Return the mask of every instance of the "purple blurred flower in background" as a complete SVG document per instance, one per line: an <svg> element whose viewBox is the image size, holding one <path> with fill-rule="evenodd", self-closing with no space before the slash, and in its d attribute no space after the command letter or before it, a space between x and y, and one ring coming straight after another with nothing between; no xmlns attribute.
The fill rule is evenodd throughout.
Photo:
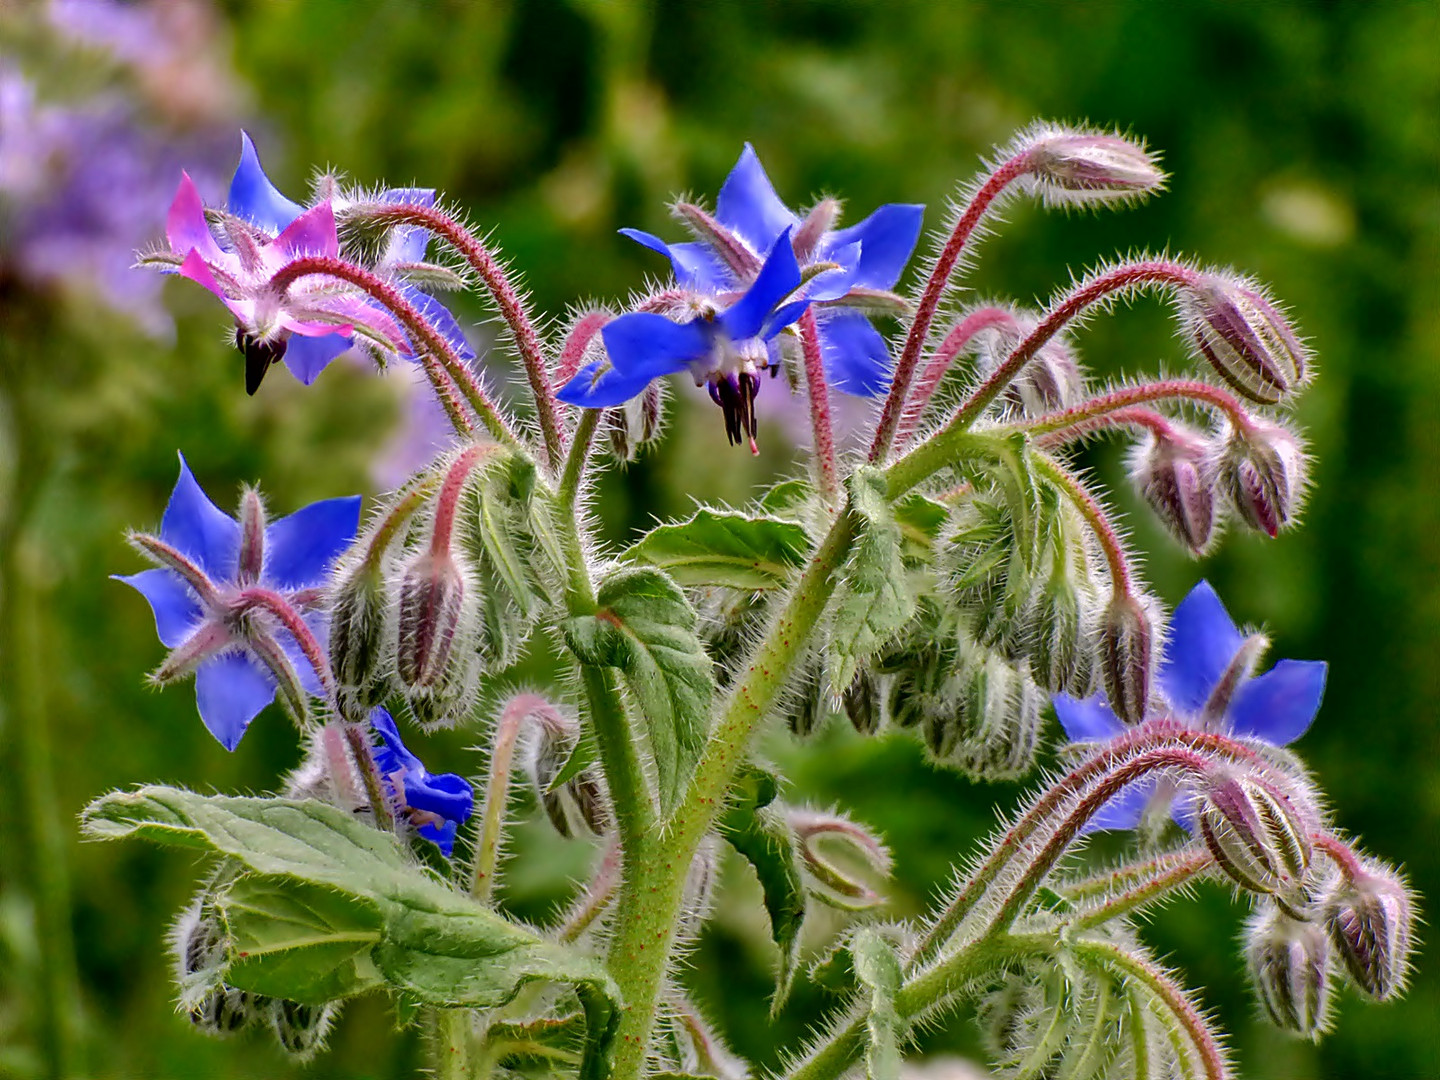
<svg viewBox="0 0 1440 1080"><path fill-rule="evenodd" d="M1326 662L1281 659L1265 674L1255 675L1254 670L1269 642L1261 635L1242 636L1209 583L1201 580L1172 614L1165 658L1159 670L1159 682L1173 718L1195 728L1282 747L1302 737L1320 708L1327 674ZM1113 799L1088 823L1087 830L1135 828L1160 799L1172 799L1171 816L1188 828L1193 819L1192 797L1153 780L1132 785ZM1127 731L1101 694L1081 700L1059 693L1053 698L1057 716L1071 742L1104 742Z"/></svg>

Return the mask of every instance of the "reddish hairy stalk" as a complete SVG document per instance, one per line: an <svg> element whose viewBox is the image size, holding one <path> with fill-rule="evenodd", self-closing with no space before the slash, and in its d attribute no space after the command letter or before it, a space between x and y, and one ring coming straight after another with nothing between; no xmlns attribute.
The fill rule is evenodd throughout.
<svg viewBox="0 0 1440 1080"><path fill-rule="evenodd" d="M1075 429L1082 434L1108 425L1094 423L1114 413L1147 403L1176 400L1208 405L1223 413L1238 430L1247 431L1252 427L1251 418L1237 399L1226 391L1204 382L1192 380L1167 380L1138 386L1122 388L1093 398L1079 405L1022 422L1019 426L1035 435L1065 432Z"/></svg>
<svg viewBox="0 0 1440 1080"><path fill-rule="evenodd" d="M250 586L237 593L238 608L242 611L252 608L259 608L274 617L292 635L315 672L327 698L334 698L334 683L328 659L315 636L297 611L278 592L259 586Z"/></svg>
<svg viewBox="0 0 1440 1080"><path fill-rule="evenodd" d="M1147 285L1194 285L1199 278L1195 272L1175 262L1153 260L1122 265L1081 283L1048 312L1036 327L1009 355L1004 362L964 403L947 426L968 427L999 394L1018 376L1025 366L1054 335L1089 308L1115 293L1128 291Z"/></svg>
<svg viewBox="0 0 1440 1080"><path fill-rule="evenodd" d="M1122 428L1143 428L1150 431L1160 438L1175 438L1175 428L1170 419L1153 410L1140 407L1131 407L1117 410L1083 421L1069 427L1050 431L1036 438L1034 445L1042 449L1051 449L1063 446L1067 443L1100 431Z"/></svg>
<svg viewBox="0 0 1440 1080"><path fill-rule="evenodd" d="M554 373L556 383L562 385L569 382L580 370L585 352L591 340L613 318L609 312L595 311L586 314L575 323L565 341L557 360Z"/></svg>
<svg viewBox="0 0 1440 1080"><path fill-rule="evenodd" d="M989 307L972 312L951 329L924 370L913 393L904 404L896 441L901 448L909 441L922 419L926 408L952 364L976 335L986 329L1000 325L1013 324L1014 320L1010 312L1001 308Z"/></svg>
<svg viewBox="0 0 1440 1080"><path fill-rule="evenodd" d="M556 930L556 937L562 943L573 943L592 925L612 899L620 880L622 861L622 852L618 836L612 836L606 846L593 878L562 925Z"/></svg>
<svg viewBox="0 0 1440 1080"><path fill-rule="evenodd" d="M1009 828L986 860L970 879L918 946L911 964L912 970L929 959L974 907L1008 863L1063 800L1081 791L1123 759L1143 750L1178 747L1220 756L1242 764L1253 765L1261 761L1255 753L1241 743L1220 734L1196 731L1171 721L1151 720L1118 736L1047 789L1023 815Z"/></svg>
<svg viewBox="0 0 1440 1080"><path fill-rule="evenodd" d="M302 277L316 275L333 277L356 286L390 310L409 332L422 360L427 352L442 365L443 372L464 397L481 421L497 440L510 445L518 445L518 440L508 428L476 379L452 347L390 282L368 270L337 258L305 255L284 266L271 280L271 285L282 292ZM427 363L424 368L444 403L445 397L436 376L441 372ZM463 427L457 426L458 433L469 436L473 430L467 421Z"/></svg>
<svg viewBox="0 0 1440 1080"><path fill-rule="evenodd" d="M341 720L341 725L365 787L367 797L377 824L382 829L393 830L394 822L382 785L370 742L359 725Z"/></svg>
<svg viewBox="0 0 1440 1080"><path fill-rule="evenodd" d="M437 497L430 547L431 556L438 560L449 558L454 521L465 482L473 468L486 451L487 447L471 446L462 452L448 470Z"/></svg>
<svg viewBox="0 0 1440 1080"><path fill-rule="evenodd" d="M129 537L130 543L153 561L177 574L196 594L202 605L213 610L219 603L218 593L206 573L182 552L159 538L144 533L132 533Z"/></svg>
<svg viewBox="0 0 1440 1080"><path fill-rule="evenodd" d="M1352 881L1366 874L1358 853L1349 845L1332 834L1321 832L1315 832L1310 835L1313 845L1320 850Z"/></svg>
<svg viewBox="0 0 1440 1080"><path fill-rule="evenodd" d="M922 294L902 350L869 455L871 463L881 463L889 453L900 419L909 388L942 297L966 244L997 198L1008 185L1028 171L1031 163L1029 153L1021 153L1003 164L985 180L962 212L936 261Z"/></svg>
<svg viewBox="0 0 1440 1080"><path fill-rule="evenodd" d="M812 308L807 308L800 321L800 333L812 427L812 434L820 491L827 502L834 502L838 492L835 448L830 407L829 387L826 382L816 320Z"/></svg>
<svg viewBox="0 0 1440 1080"><path fill-rule="evenodd" d="M527 374L546 448L548 466L553 471L559 471L563 448L563 436L554 389L548 377L540 338L524 302L500 262L489 248L454 218L435 207L412 204L384 204L365 208L363 212L368 219L384 224L406 224L423 226L436 234L458 251L484 283L509 329Z"/></svg>
<svg viewBox="0 0 1440 1080"><path fill-rule="evenodd" d="M1097 539L1105 555L1116 594L1132 595L1133 576L1121 541L1117 532L1103 509L1081 482L1057 463L1038 454L1035 460L1041 471L1057 484L1077 508Z"/></svg>

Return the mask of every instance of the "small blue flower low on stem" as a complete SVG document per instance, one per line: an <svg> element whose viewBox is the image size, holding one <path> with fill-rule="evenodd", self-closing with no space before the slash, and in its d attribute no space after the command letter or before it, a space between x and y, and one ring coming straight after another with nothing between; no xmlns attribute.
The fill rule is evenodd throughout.
<svg viewBox="0 0 1440 1080"><path fill-rule="evenodd" d="M447 858L452 856L457 827L469 818L473 809L473 791L469 782L457 774L431 774L415 755L406 748L391 714L383 708L375 708L370 715L370 724L384 743L373 751L376 767L390 790L398 814L417 826L420 836L436 844Z"/></svg>

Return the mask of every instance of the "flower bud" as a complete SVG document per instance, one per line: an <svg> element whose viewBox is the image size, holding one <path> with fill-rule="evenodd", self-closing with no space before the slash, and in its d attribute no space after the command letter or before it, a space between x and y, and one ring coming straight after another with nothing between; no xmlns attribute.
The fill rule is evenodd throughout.
<svg viewBox="0 0 1440 1080"><path fill-rule="evenodd" d="M1049 339L1028 362L1006 389L1000 399L1002 413L1006 419L1039 415L1077 405L1085 397L1085 375L1069 337L1062 332ZM983 377L991 375L1002 365L1009 355L1039 324L1040 318L1032 311L1012 308L1009 319L998 322L984 333L977 360L978 373Z"/></svg>
<svg viewBox="0 0 1440 1080"><path fill-rule="evenodd" d="M1034 592L1025 621L1032 631L1028 662L1030 672L1038 684L1053 693L1062 692L1082 699L1093 692L1095 669L1093 593L1088 582L1074 566L1083 562L1084 554L1058 549L1053 552L1056 565L1045 584Z"/></svg>
<svg viewBox="0 0 1440 1080"><path fill-rule="evenodd" d="M1250 922L1246 931L1246 959L1251 980L1268 1015L1276 1026L1308 1038L1318 1038L1328 1028L1330 1005L1330 949L1325 934L1319 926L1291 918L1268 903Z"/></svg>
<svg viewBox="0 0 1440 1080"><path fill-rule="evenodd" d="M209 1035L224 1037L239 1031L257 1018L265 999L226 985L220 981L220 973L227 958L226 941L221 923L208 903L208 895L202 894L182 911L170 936L176 959L176 978L180 993L180 1006L195 1027Z"/></svg>
<svg viewBox="0 0 1440 1080"><path fill-rule="evenodd" d="M1132 725L1141 722L1146 714L1153 674L1155 630L1145 601L1127 592L1116 592L1103 613L1099 637L1098 659L1102 684L1112 709L1121 720Z"/></svg>
<svg viewBox="0 0 1440 1080"><path fill-rule="evenodd" d="M1407 978L1410 952L1413 946L1413 906L1408 889L1390 867L1367 861L1366 867L1351 878L1341 876L1331 887L1321 902L1322 917L1331 939L1357 987L1369 996L1382 1002L1401 993Z"/></svg>
<svg viewBox="0 0 1440 1080"><path fill-rule="evenodd" d="M1166 177L1144 145L1115 135L1050 128L1046 126L1037 132L1028 154L1029 172L1047 206L1090 205L1109 202L1121 202L1142 197L1163 187Z"/></svg>
<svg viewBox="0 0 1440 1080"><path fill-rule="evenodd" d="M387 603L382 576L378 567L357 558L342 563L335 573L329 635L329 652L340 708L347 718L357 722L367 716L370 709L383 702L386 691L383 677Z"/></svg>
<svg viewBox="0 0 1440 1080"><path fill-rule="evenodd" d="M646 446L658 438L663 428L664 410L664 381L654 379L639 394L620 405L604 410L604 429L609 438L612 454L618 461L633 461Z"/></svg>
<svg viewBox="0 0 1440 1080"><path fill-rule="evenodd" d="M1309 377L1308 354L1279 310L1250 283L1218 274L1205 274L1192 286L1182 290L1179 297L1180 313L1188 336L1200 355L1239 393L1260 404L1276 404Z"/></svg>
<svg viewBox="0 0 1440 1080"><path fill-rule="evenodd" d="M321 1005L311 1005L283 999L271 999L266 1010L266 1019L282 1048L293 1057L301 1061L308 1060L322 1049L339 1010L339 1003L331 1002Z"/></svg>
<svg viewBox="0 0 1440 1080"><path fill-rule="evenodd" d="M1202 554L1214 536L1217 471L1214 449L1204 437L1175 425L1165 434L1149 433L1133 452L1130 463L1131 481L1171 533L1197 555Z"/></svg>
<svg viewBox="0 0 1440 1080"><path fill-rule="evenodd" d="M978 497L956 514L957 528L942 551L942 561L956 608L969 624L977 640L1014 658L1024 654L1027 643L1024 615L1036 584L1017 551L1013 518L1003 505Z"/></svg>
<svg viewBox="0 0 1440 1080"><path fill-rule="evenodd" d="M1299 439L1283 425L1252 419L1249 431L1232 431L1221 455L1219 473L1220 484L1242 520L1249 526L1272 537L1293 521L1301 503L1307 482L1307 460Z"/></svg>
<svg viewBox="0 0 1440 1080"><path fill-rule="evenodd" d="M887 879L892 865L890 855L882 843L863 827L837 814L795 808L788 811L788 820L798 842L803 866L818 887L812 890L819 899L833 906L847 910L862 910L880 904L883 899L870 882Z"/></svg>
<svg viewBox="0 0 1440 1080"><path fill-rule="evenodd" d="M454 682L469 649L456 647L466 628L467 587L461 568L449 554L425 552L412 558L402 573L398 590L396 672L406 691L413 695L439 692Z"/></svg>
<svg viewBox="0 0 1440 1080"><path fill-rule="evenodd" d="M1311 846L1306 816L1291 797L1248 775L1215 775L1205 782L1198 820L1203 839L1222 870L1246 890L1267 894L1291 895L1300 884L1310 864Z"/></svg>
<svg viewBox="0 0 1440 1080"><path fill-rule="evenodd" d="M1013 778L1024 774L1032 766L1038 745L1044 697L1028 675L996 655L969 662L960 697L961 728L964 735L949 756L955 766L975 779L993 781Z"/></svg>
<svg viewBox="0 0 1440 1080"><path fill-rule="evenodd" d="M603 834L608 824L608 814L602 789L593 769L585 769L557 788L553 782L570 759L575 749L578 733L572 720L553 707L531 712L534 723L529 726L524 766L535 795L557 832L566 837Z"/></svg>
<svg viewBox="0 0 1440 1080"><path fill-rule="evenodd" d="M878 682L873 674L862 668L842 696L842 707L855 730L863 735L873 735L879 728L882 716L882 704Z"/></svg>

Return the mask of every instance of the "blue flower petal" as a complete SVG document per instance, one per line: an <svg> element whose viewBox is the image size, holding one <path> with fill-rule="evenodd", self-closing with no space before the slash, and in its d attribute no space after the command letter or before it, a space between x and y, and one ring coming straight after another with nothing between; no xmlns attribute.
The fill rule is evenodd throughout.
<svg viewBox="0 0 1440 1080"><path fill-rule="evenodd" d="M128 576L112 575L113 579L130 585L144 596L151 606L159 639L168 648L175 648L189 637L202 614L190 590L176 573L167 569L155 568Z"/></svg>
<svg viewBox="0 0 1440 1080"><path fill-rule="evenodd" d="M199 712L207 728L227 750L233 751L253 718L272 701L275 691L275 685L271 676L245 654L227 653L208 660L199 667L196 673L196 693Z"/></svg>
<svg viewBox="0 0 1440 1080"><path fill-rule="evenodd" d="M710 334L700 319L681 324L656 314L642 312L623 315L607 323L602 330L602 337L610 360L616 370L627 376L645 375L646 380L679 371L708 354L711 346Z"/></svg>
<svg viewBox="0 0 1440 1080"><path fill-rule="evenodd" d="M417 226L402 226L396 228L392 234L387 257L390 262L419 262L424 260L431 234L427 229ZM379 197L379 202L391 204L416 204L426 207L433 207L436 193L434 189L420 188L396 188L384 190Z"/></svg>
<svg viewBox="0 0 1440 1080"><path fill-rule="evenodd" d="M779 198L751 145L747 143L739 160L722 187L717 198L716 219L733 231L757 253L768 250L783 231L800 224L800 219Z"/></svg>
<svg viewBox="0 0 1440 1080"><path fill-rule="evenodd" d="M892 289L912 254L922 226L924 205L889 204L879 208L867 218L853 226L835 231L828 239L826 250L830 251L847 244L858 242L862 245L861 258L854 284L875 289Z"/></svg>
<svg viewBox="0 0 1440 1080"><path fill-rule="evenodd" d="M802 278L793 250L789 229L785 229L775 241L759 273L744 295L733 305L718 317L717 321L732 341L738 342L757 336L765 326L773 310L800 286Z"/></svg>
<svg viewBox="0 0 1440 1080"><path fill-rule="evenodd" d="M892 373L892 362L886 341L865 316L853 310L830 309L823 312L818 324L823 361L828 382L842 392L861 397L876 397L888 392Z"/></svg>
<svg viewBox="0 0 1440 1080"><path fill-rule="evenodd" d="M247 133L242 132L242 156L231 183L227 200L227 210L273 233L279 233L295 220L304 211L301 206L282 195L269 179L261 166L253 143Z"/></svg>
<svg viewBox="0 0 1440 1080"><path fill-rule="evenodd" d="M808 299L816 302L839 299L847 294L856 282L862 259L862 251L859 243L838 246L822 256L822 260L837 263L837 268L823 271L811 279L806 287L805 294Z"/></svg>
<svg viewBox="0 0 1440 1080"><path fill-rule="evenodd" d="M602 359L586 365L563 387L557 392L557 398L565 403L585 408L605 408L620 404L640 394L653 379L648 373L623 373L606 360Z"/></svg>
<svg viewBox="0 0 1440 1080"><path fill-rule="evenodd" d="M1066 694L1060 693L1053 696L1053 702L1056 713L1069 740L1075 742L1104 741L1121 734L1126 730L1124 723L1110 709L1103 695L1098 694L1084 699L1077 699Z"/></svg>
<svg viewBox="0 0 1440 1080"><path fill-rule="evenodd" d="M236 572L240 532L238 523L216 507L199 487L181 453L180 458L181 471L161 522L161 537L198 563L213 580L224 581L232 579Z"/></svg>
<svg viewBox="0 0 1440 1080"><path fill-rule="evenodd" d="M799 321L812 302L807 298L783 304L774 311L765 321L759 335L763 340L769 342L788 326Z"/></svg>
<svg viewBox="0 0 1440 1080"><path fill-rule="evenodd" d="M426 772L423 777L407 776L405 783L405 795L407 804L415 809L434 814L451 821L463 822L471 815L474 799L473 790L469 782L457 774L430 774Z"/></svg>
<svg viewBox="0 0 1440 1080"><path fill-rule="evenodd" d="M1165 657L1159 671L1159 682L1171 706L1179 713L1193 715L1200 711L1243 643L1243 639L1209 582L1201 581L1174 610L1171 620Z"/></svg>
<svg viewBox="0 0 1440 1080"><path fill-rule="evenodd" d="M382 738L384 745L375 749L375 758L380 772L385 775L398 771L407 771L413 768L423 769L423 765L415 755L406 748L391 714L384 708L378 707L372 710L369 718L371 726Z"/></svg>
<svg viewBox="0 0 1440 1080"><path fill-rule="evenodd" d="M323 583L334 561L352 542L358 530L362 498L358 495L324 500L313 503L269 525L265 532L265 580L282 589L300 589Z"/></svg>
<svg viewBox="0 0 1440 1080"><path fill-rule="evenodd" d="M636 229L625 228L618 231L623 235L660 254L664 255L670 260L677 283L683 287L703 292L719 292L734 287L734 276L707 245L697 242L689 242L670 245L652 234Z"/></svg>
<svg viewBox="0 0 1440 1080"><path fill-rule="evenodd" d="M1154 777L1147 777L1128 785L1108 801L1082 828L1083 834L1106 830L1123 830L1135 828L1141 821L1155 792L1157 782Z"/></svg>
<svg viewBox="0 0 1440 1080"><path fill-rule="evenodd" d="M1239 687L1226 715L1231 731L1237 735L1257 738L1276 746L1288 745L1305 733L1320 708L1326 681L1327 665L1324 661L1280 660L1270 671L1248 680Z"/></svg>
<svg viewBox="0 0 1440 1080"><path fill-rule="evenodd" d="M436 298L410 284L402 284L398 290L420 313L440 335L454 349L461 360L468 363L476 359L476 352L466 338L458 322L450 311Z"/></svg>
<svg viewBox="0 0 1440 1080"><path fill-rule="evenodd" d="M322 696L324 691L314 667L297 640L285 630L276 632L276 638L295 672L303 689L312 696ZM322 650L327 650L329 622L327 612L313 611L301 617Z"/></svg>
<svg viewBox="0 0 1440 1080"><path fill-rule="evenodd" d="M447 859L452 857L455 838L459 827L455 821L446 821L443 825L438 827L430 824L424 825L418 829L418 833L421 837L434 843Z"/></svg>
<svg viewBox="0 0 1440 1080"><path fill-rule="evenodd" d="M293 333L286 342L284 362L293 375L304 385L311 385L328 364L334 359L353 346L353 338L349 335L333 333L310 337Z"/></svg>

